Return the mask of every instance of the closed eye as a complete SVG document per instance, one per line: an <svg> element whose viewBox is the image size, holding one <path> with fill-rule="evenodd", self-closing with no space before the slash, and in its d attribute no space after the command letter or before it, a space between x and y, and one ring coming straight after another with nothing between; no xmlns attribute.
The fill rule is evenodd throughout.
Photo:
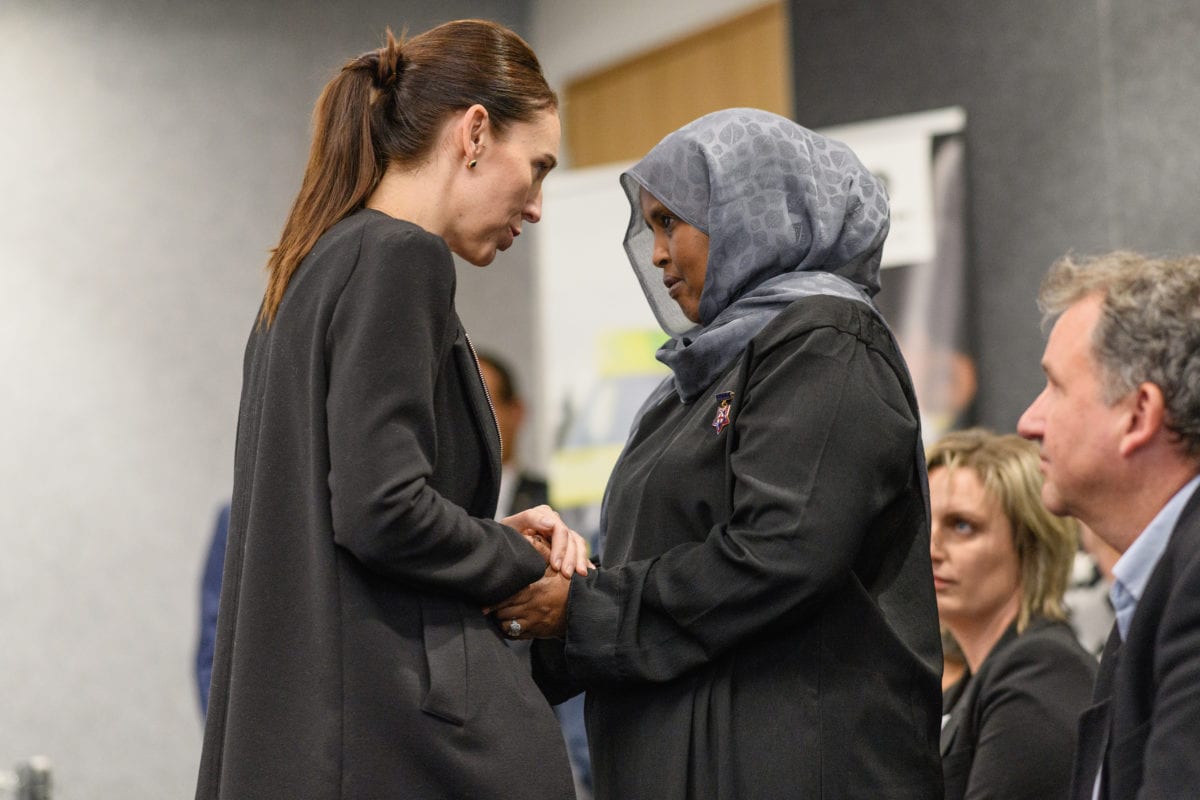
<svg viewBox="0 0 1200 800"><path fill-rule="evenodd" d="M557 160L549 156L534 162L534 177L535 181L542 180L557 164Z"/></svg>

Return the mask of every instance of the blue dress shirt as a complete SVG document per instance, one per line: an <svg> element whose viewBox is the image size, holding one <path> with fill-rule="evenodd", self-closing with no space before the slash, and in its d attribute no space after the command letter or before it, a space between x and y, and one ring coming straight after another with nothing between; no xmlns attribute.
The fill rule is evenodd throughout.
<svg viewBox="0 0 1200 800"><path fill-rule="evenodd" d="M1171 533L1177 524L1185 506L1200 483L1200 475L1197 475L1176 493L1165 505L1115 564L1113 568L1114 582L1110 592L1122 641L1126 639L1132 618L1146 585L1169 541Z"/></svg>

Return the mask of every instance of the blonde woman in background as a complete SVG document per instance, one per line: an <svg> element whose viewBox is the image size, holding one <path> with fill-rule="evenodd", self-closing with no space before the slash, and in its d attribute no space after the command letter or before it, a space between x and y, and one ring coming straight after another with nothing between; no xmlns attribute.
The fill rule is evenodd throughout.
<svg viewBox="0 0 1200 800"><path fill-rule="evenodd" d="M1075 521L1054 516L1042 505L1038 447L1016 436L974 429L948 434L929 450L928 461L932 518L931 554L940 620L961 647L968 668L943 725L941 740L946 799L1001 797L1010 800L1051 800L1068 795L1078 716L1089 705L1096 661L1080 646L1066 620L1062 600L1076 548Z"/></svg>

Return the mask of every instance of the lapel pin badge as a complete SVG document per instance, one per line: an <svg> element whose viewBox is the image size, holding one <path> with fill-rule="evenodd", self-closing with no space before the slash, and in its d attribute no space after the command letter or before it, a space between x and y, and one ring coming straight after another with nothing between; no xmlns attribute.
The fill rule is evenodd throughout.
<svg viewBox="0 0 1200 800"><path fill-rule="evenodd" d="M723 430L730 422L730 402L734 395L732 391L718 392L715 396L718 403L716 416L711 424L718 436Z"/></svg>

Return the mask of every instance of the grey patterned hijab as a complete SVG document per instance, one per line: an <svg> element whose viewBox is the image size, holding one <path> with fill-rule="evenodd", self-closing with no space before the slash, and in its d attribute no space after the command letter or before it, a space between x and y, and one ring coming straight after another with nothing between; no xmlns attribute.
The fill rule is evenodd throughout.
<svg viewBox="0 0 1200 800"><path fill-rule="evenodd" d="M757 333L794 300L811 295L836 295L872 305L870 298L877 292L881 250L889 228L888 204L883 185L863 167L849 147L803 128L786 118L760 110L741 108L710 113L667 136L620 178L633 209L624 246L657 319L672 338L657 354L674 372L675 389L686 403L693 399L724 371ZM639 193L643 187L681 219L709 236L707 272L699 306L700 325L690 322L670 297L651 258L653 235L642 216Z"/></svg>

